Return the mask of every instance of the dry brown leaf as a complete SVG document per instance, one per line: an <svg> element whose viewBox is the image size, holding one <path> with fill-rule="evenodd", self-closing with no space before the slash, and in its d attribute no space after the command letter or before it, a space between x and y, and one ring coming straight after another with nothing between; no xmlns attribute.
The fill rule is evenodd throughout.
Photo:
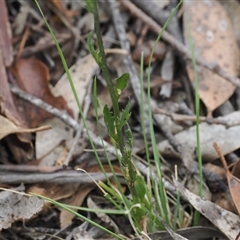
<svg viewBox="0 0 240 240"><path fill-rule="evenodd" d="M60 202L67 204L74 206L78 206L77 207L81 206L86 197L95 187L96 186L92 185L87 184L85 185L80 185L79 187L71 197ZM63 228L71 223L71 222L75 215L63 209L61 209L60 212L60 224L61 228Z"/></svg>
<svg viewBox="0 0 240 240"><path fill-rule="evenodd" d="M72 196L78 188L79 184L78 183L72 184L74 183L69 184L65 184L49 183L41 183L37 184L28 188L27 191L32 193L39 194L57 201L58 200Z"/></svg>
<svg viewBox="0 0 240 240"><path fill-rule="evenodd" d="M208 164L204 164L204 168L208 171L220 176L220 177L224 178L225 176L225 172L223 168L219 166L215 165L211 163L206 163Z"/></svg>
<svg viewBox="0 0 240 240"><path fill-rule="evenodd" d="M196 209L207 218L220 230L231 240L235 240L238 235L240 231L240 221L239 216L236 215L226 210L207 200L205 200L187 190L183 185L178 182L179 181L174 180L175 185L182 195L186 197L193 207Z"/></svg>
<svg viewBox="0 0 240 240"><path fill-rule="evenodd" d="M12 223L16 222L15 221L28 219L30 218L41 210L43 206L44 202L44 200L34 196L26 196L19 193L17 193L6 191L4 191L0 193L0 210L1 214L0 223L0 230L5 229L10 227ZM22 187L20 186L19 188L13 190L15 190L20 191Z"/></svg>
<svg viewBox="0 0 240 240"><path fill-rule="evenodd" d="M12 68L13 72L16 77L17 82L20 87L25 91L39 98L53 106L57 108L62 110L66 110L71 116L72 114L71 110L67 106L65 101L62 96L54 97L49 88L49 71L47 67L44 63L39 60L35 58L31 58L25 59L21 58L16 60ZM19 112L26 121L30 127L34 127L38 126L43 123L46 119L52 118L52 115L27 102L16 97L17 101L16 102L18 106Z"/></svg>
<svg viewBox="0 0 240 240"><path fill-rule="evenodd" d="M230 192L216 192L218 193L214 193L212 200L212 202L213 202L222 208L235 214L238 214L238 212L236 208L231 195Z"/></svg>
<svg viewBox="0 0 240 240"><path fill-rule="evenodd" d="M235 35L239 46L240 48L240 31L239 27L240 17L240 5L239 1L235 0L227 1L218 0L223 6L228 13L230 18L231 18L233 24Z"/></svg>
<svg viewBox="0 0 240 240"><path fill-rule="evenodd" d="M17 125L25 125L24 121L23 121L19 115L14 103L10 89L8 83L8 79L6 71L6 67L8 67L12 64L13 58L13 52L11 43L12 41L12 37L10 25L9 25L7 12L6 5L5 1L0 1L0 87L0 105L1 113L3 114Z"/></svg>
<svg viewBox="0 0 240 240"><path fill-rule="evenodd" d="M33 149L32 140L28 133L36 132L41 131L47 130L51 128L50 126L44 126L36 128L27 129L16 125L8 119L0 115L0 139L5 138L5 139L8 144L8 146L12 153L16 162L19 163L25 162L27 160L32 158L33 154ZM13 134L16 133L15 135Z"/></svg>
<svg viewBox="0 0 240 240"><path fill-rule="evenodd" d="M239 160L235 163L234 164L232 172L233 175L239 179L240 179L240 159L237 159Z"/></svg>
<svg viewBox="0 0 240 240"><path fill-rule="evenodd" d="M210 1L184 1L184 32L186 44L190 47L188 33L190 30L194 46L195 54L208 62L212 64L217 64L232 76L237 76L239 71L239 49L235 37L232 23L221 4L214 0ZM236 87L231 83L227 81L223 78L204 68L198 66L199 95L206 106L208 111L208 115L210 116L214 110L226 101L233 93ZM194 83L194 71L189 64L187 68L190 80Z"/></svg>
<svg viewBox="0 0 240 240"><path fill-rule="evenodd" d="M0 115L0 139L1 139L5 137L10 134L17 133L30 133L39 131L43 131L51 128L49 127L51 126L44 126L36 128L28 129L17 126L12 122L8 119Z"/></svg>
<svg viewBox="0 0 240 240"><path fill-rule="evenodd" d="M221 150L217 144L217 143L214 142L213 145L215 149L219 156L220 160L221 160L225 170L227 179L228 180L228 184L232 198L234 202L239 214L240 214L240 180L231 174L229 170L225 159L223 154L222 154Z"/></svg>
<svg viewBox="0 0 240 240"><path fill-rule="evenodd" d="M73 130L68 128L65 123L58 119L53 118L44 122L49 124L53 127L49 132L41 133L36 135L36 154L37 158L41 158L44 156L43 160L41 164L47 165L51 165L58 159L62 152L60 148L55 150L59 143L64 140L68 140L72 139L73 135ZM79 100L80 104L82 105L88 86L92 80L93 75L98 67L95 61L91 55L88 55L77 62L69 69ZM79 110L71 88L66 74L64 74L58 82L52 89L52 92L55 97L64 96L65 101L67 102L67 106L73 111L74 118L78 120Z"/></svg>

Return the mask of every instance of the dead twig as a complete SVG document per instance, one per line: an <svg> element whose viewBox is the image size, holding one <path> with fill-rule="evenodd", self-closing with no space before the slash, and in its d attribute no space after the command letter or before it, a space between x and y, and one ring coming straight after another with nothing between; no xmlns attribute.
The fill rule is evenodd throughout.
<svg viewBox="0 0 240 240"><path fill-rule="evenodd" d="M47 173L36 173L38 172L31 173L25 174L27 173L12 172L0 171L0 183L5 184L19 184L23 183L28 184L44 182L59 183L59 184L70 183L79 183L83 184L90 183L94 184L93 179L96 181L105 181L106 179L106 175L102 173L89 173L91 177L90 177L86 174L78 171L70 170L62 170L62 171ZM113 176L112 175L111 173L107 173L108 178L109 177Z"/></svg>
<svg viewBox="0 0 240 240"><path fill-rule="evenodd" d="M169 112L163 109L158 108L154 110L154 113L164 114L165 115L171 117L172 120L175 121L182 122L187 121L196 122L196 116L194 115L190 115L192 116L180 114ZM199 120L201 121L199 122L206 122L210 124L220 124L226 126L227 128L238 125L240 124L240 122L236 122L231 124L231 125L227 122L226 121L219 118L215 118L200 116Z"/></svg>
<svg viewBox="0 0 240 240"><path fill-rule="evenodd" d="M31 165L10 165L6 164L4 165L0 165L0 172L6 171L7 172L36 172L49 173L58 171L63 169L61 168L63 167L55 166L43 166L37 165L39 166Z"/></svg>
<svg viewBox="0 0 240 240"><path fill-rule="evenodd" d="M42 37L41 41L37 42L34 46L29 46L24 48L21 55L23 57L28 57L36 53L43 51L45 51L54 46L56 45L51 37L52 36L45 36L44 40ZM57 34L58 43L60 44L64 44L65 43L72 38L71 34Z"/></svg>

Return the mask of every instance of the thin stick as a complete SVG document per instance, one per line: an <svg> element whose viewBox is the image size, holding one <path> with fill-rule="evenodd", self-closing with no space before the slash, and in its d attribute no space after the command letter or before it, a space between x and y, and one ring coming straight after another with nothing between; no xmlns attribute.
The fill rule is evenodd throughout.
<svg viewBox="0 0 240 240"><path fill-rule="evenodd" d="M0 182L3 184L10 184L31 183L47 182L63 184L66 183L83 183L81 184L89 183L94 184L92 178L96 181L105 181L106 179L105 175L102 173L90 173L91 177L91 178L87 175L84 173L79 172L72 170L62 170L62 171L46 173L40 173L36 172L27 174L22 172L23 173L15 172L0 172ZM113 176L112 175L111 173L107 173L108 178L109 177Z"/></svg>
<svg viewBox="0 0 240 240"><path fill-rule="evenodd" d="M228 171L228 167L226 161L226 160L220 148L216 142L215 143L214 141L213 146L219 157L226 171Z"/></svg>
<svg viewBox="0 0 240 240"><path fill-rule="evenodd" d="M163 109L158 108L154 110L155 115L156 114L163 114L170 117L174 121L187 121L196 122L196 116L194 115L186 115L169 112ZM210 124L220 124L226 126L227 128L233 126L239 125L240 123L240 122L237 122L230 124L224 120L223 119L207 117L201 116L200 118L200 122L206 122Z"/></svg>

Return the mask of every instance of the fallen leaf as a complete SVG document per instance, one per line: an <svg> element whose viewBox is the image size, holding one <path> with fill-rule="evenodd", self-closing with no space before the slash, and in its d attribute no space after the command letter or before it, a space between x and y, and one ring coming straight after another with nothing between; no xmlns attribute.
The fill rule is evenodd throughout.
<svg viewBox="0 0 240 240"><path fill-rule="evenodd" d="M240 17L240 6L239 2L235 0L227 1L218 0L223 6L228 13L228 14L231 19L233 24L235 36L237 40L239 46L240 48L240 31L239 27Z"/></svg>
<svg viewBox="0 0 240 240"><path fill-rule="evenodd" d="M230 75L236 77L239 72L239 49L235 37L231 20L220 3L215 0L209 1L205 1L184 1L184 32L186 44L190 47L189 32L190 30L193 41L195 54L211 64L217 64ZM211 116L213 110L214 110L226 101L232 95L236 88L233 84L209 70L199 66L197 70L199 85L199 96L206 106L208 112L208 116ZM187 67L189 77L194 85L194 71L191 63Z"/></svg>
<svg viewBox="0 0 240 240"><path fill-rule="evenodd" d="M22 125L26 124L24 122L19 115L14 103L11 92L9 87L7 74L6 71L6 67L8 67L12 64L13 58L13 52L11 42L12 42L12 38L11 29L8 19L7 10L5 1L0 1L0 87L0 105L1 113L4 115L16 124L18 125Z"/></svg>
<svg viewBox="0 0 240 240"><path fill-rule="evenodd" d="M19 220L25 220L30 218L41 210L43 206L44 202L44 200L34 196L30 196L22 195L21 193L17 193L8 191L2 191L0 194L0 210L1 214L0 223L0 230L10 228L11 224ZM15 190L20 191L22 187L14 189Z"/></svg>
<svg viewBox="0 0 240 240"><path fill-rule="evenodd" d="M5 137L10 134L17 133L30 133L34 132L43 131L51 128L49 127L51 126L44 126L36 128L28 129L17 126L12 122L8 119L0 115L0 139L4 138Z"/></svg>
<svg viewBox="0 0 240 240"><path fill-rule="evenodd" d="M183 185L178 182L179 181L174 180L175 185L184 197L186 197L193 207L197 210L203 215L207 218L220 230L230 239L233 240L238 239L236 238L239 234L240 230L240 221L239 216L236 215L226 210L207 200L205 200L187 190Z"/></svg>
<svg viewBox="0 0 240 240"><path fill-rule="evenodd" d="M224 155L232 152L240 148L240 140L239 138L240 126L238 125L228 128L223 125L210 124L206 123L200 123L199 127L200 135L201 152L203 160L207 160L210 161L218 158L217 154L212 147L212 142L218 142L219 145ZM179 143L183 145L187 145L190 149L194 150L197 146L196 141L196 128L197 127L193 126L181 132L174 135L176 139ZM168 140L165 140L158 143L158 148L162 155L168 156L181 157L172 147ZM229 123L230 126L236 122L239 122L240 116L240 111L237 111L222 117L217 118Z"/></svg>
<svg viewBox="0 0 240 240"><path fill-rule="evenodd" d="M28 188L27 191L28 192L38 194L52 199L56 201L60 200L64 198L67 198L71 196L77 191L79 184L79 183L64 184L52 183L40 183L38 184L37 184Z"/></svg>
<svg viewBox="0 0 240 240"><path fill-rule="evenodd" d="M66 204L79 207L80 206L81 206L86 197L95 187L94 185L90 184L86 184L84 185L80 185L73 195L70 198L62 200L61 202L65 204ZM63 209L60 209L60 223L61 229L69 225L74 217L75 215ZM76 210L77 212L77 209Z"/></svg>
<svg viewBox="0 0 240 240"><path fill-rule="evenodd" d="M58 159L59 159L62 154L64 150L60 149L64 147L59 145L61 142L66 141L73 138L73 130L59 119L55 118L45 121L45 124L49 124L53 127L47 132L40 132L36 134L36 143L35 141L36 155L37 159L41 159L41 165L53 166Z"/></svg>
<svg viewBox="0 0 240 240"><path fill-rule="evenodd" d="M8 145L8 147L10 151L13 156L11 163L13 162L19 164L25 163L33 158L34 152L34 147L32 141L32 135L29 133L20 133L16 134L12 134L5 137L5 141Z"/></svg>
<svg viewBox="0 0 240 240"><path fill-rule="evenodd" d="M225 170L228 183L228 184L232 198L234 202L239 214L240 214L240 180L231 174L229 170L225 159L223 153L222 153L220 148L216 142L214 142L213 145L215 149L218 154L221 161L223 165Z"/></svg>
<svg viewBox="0 0 240 240"><path fill-rule="evenodd" d="M87 89L87 88L92 80L92 78L98 68L98 66L94 59L92 55L88 55L83 58L82 58L78 61L69 69L78 97L80 103L82 106ZM64 74L59 80L57 84L52 88L52 92L55 97L62 96L64 96L65 99L69 108L73 110L73 115L76 120L78 118L79 110L74 96L66 74Z"/></svg>
<svg viewBox="0 0 240 240"><path fill-rule="evenodd" d="M18 85L25 91L41 99L47 103L57 108L62 110L66 110L71 116L73 112L68 108L65 101L62 96L54 97L49 88L49 71L45 64L39 60L33 57L26 59L21 58L16 60L13 65L12 70L16 78ZM52 115L43 110L42 110L35 106L17 97L16 96L17 101L16 102L18 106L19 112L26 121L29 127L34 127L38 126L48 119L52 118Z"/></svg>
<svg viewBox="0 0 240 240"><path fill-rule="evenodd" d="M231 196L230 192L226 191L228 192L218 192L213 194L213 197L211 201L213 202L222 208L235 214L238 214L238 212Z"/></svg>
<svg viewBox="0 0 240 240"><path fill-rule="evenodd" d="M8 146L12 153L14 157L14 161L18 163L26 162L26 160L31 159L33 155L33 146L31 137L30 135L25 133L29 133L47 130L51 128L50 126L44 126L36 128L27 129L16 125L8 119L0 115L0 139L5 138L5 139L8 144Z"/></svg>
<svg viewBox="0 0 240 240"><path fill-rule="evenodd" d="M54 127L48 132L36 134L36 155L38 159L43 157L42 164L52 165L58 158L61 154L61 149L54 151L61 141L65 140L67 141L73 138L73 130L66 126L67 125L60 120L55 118L53 118L45 122L45 124L49 124ZM92 80L93 75L98 67L95 61L91 55L88 55L77 62L69 69L79 100L80 104L82 105L88 86ZM78 119L79 111L77 104L70 85L66 74L64 74L58 82L52 89L52 92L55 97L63 96L67 104L68 108L72 110L75 119Z"/></svg>
<svg viewBox="0 0 240 240"><path fill-rule="evenodd" d="M238 161L234 163L233 167L232 174L239 179L240 179L240 159L238 159Z"/></svg>

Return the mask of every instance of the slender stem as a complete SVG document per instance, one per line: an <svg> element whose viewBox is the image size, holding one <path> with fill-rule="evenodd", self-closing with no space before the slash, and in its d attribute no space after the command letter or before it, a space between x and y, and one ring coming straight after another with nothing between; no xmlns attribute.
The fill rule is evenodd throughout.
<svg viewBox="0 0 240 240"><path fill-rule="evenodd" d="M111 79L109 71L107 67L107 63L104 50L101 33L100 29L99 18L97 7L97 3L95 4L94 5L94 25L97 38L98 46L99 50L99 54L101 57L101 64L98 66L100 67L102 71L107 84L107 85L110 95L112 101L114 114L115 122L117 124L120 114L118 102L115 91L113 83ZM122 130L117 127L116 127L118 138L118 142L120 150L122 153L123 155L124 151L123 134Z"/></svg>
<svg viewBox="0 0 240 240"><path fill-rule="evenodd" d="M131 155L129 155L128 150L124 142L123 133L123 127L119 127L120 112L118 103L118 99L114 85L111 79L109 71L107 65L102 39L100 28L100 24L98 12L97 8L97 4L96 0L95 0L90 3L92 12L94 15L94 23L95 31L97 39L98 47L98 52L97 54L98 58L102 58L97 61L106 81L107 85L110 95L112 101L115 124L116 131L117 135L117 144L119 148L121 153L122 153L121 162L122 169L133 197L137 197L135 189L133 185L135 180L136 174L134 171L134 168L132 162Z"/></svg>

